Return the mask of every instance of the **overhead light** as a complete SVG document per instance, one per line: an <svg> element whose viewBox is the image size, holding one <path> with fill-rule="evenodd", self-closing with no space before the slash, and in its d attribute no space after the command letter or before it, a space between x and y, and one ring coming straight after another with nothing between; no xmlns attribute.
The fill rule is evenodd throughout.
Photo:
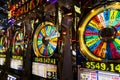
<svg viewBox="0 0 120 80"><path fill-rule="evenodd" d="M47 3L53 4L58 1L56 0L46 0Z"/></svg>

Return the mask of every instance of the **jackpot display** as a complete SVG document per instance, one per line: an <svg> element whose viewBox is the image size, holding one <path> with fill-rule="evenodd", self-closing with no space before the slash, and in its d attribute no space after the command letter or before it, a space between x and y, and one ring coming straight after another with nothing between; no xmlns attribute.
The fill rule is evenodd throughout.
<svg viewBox="0 0 120 80"><path fill-rule="evenodd" d="M93 61L95 62L91 61L93 62L87 61L81 65L81 67L90 69L99 70L113 72L120 73L120 64L119 63L105 62L97 62Z"/></svg>
<svg viewBox="0 0 120 80"><path fill-rule="evenodd" d="M102 61L106 61L104 60L111 61L118 61L120 58L120 6L117 5L120 5L120 2L112 2L110 3L104 5L106 6L101 5L97 7L96 7L89 12L82 22L82 24L80 24L79 29L79 34L80 34L79 36L80 48L83 54L83 55L87 56L87 58L91 60Z"/></svg>

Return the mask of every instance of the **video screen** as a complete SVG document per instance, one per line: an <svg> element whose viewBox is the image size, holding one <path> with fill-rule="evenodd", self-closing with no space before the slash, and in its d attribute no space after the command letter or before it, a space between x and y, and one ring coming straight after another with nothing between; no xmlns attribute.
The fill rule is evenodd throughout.
<svg viewBox="0 0 120 80"><path fill-rule="evenodd" d="M4 65L6 59L4 58L0 58L0 65Z"/></svg>
<svg viewBox="0 0 120 80"><path fill-rule="evenodd" d="M17 80L17 78L15 76L9 75L8 74L7 80Z"/></svg>
<svg viewBox="0 0 120 80"><path fill-rule="evenodd" d="M80 72L79 77L81 77L77 80L120 80L120 74L107 71L95 70L83 68L80 68ZM107 77L106 78L106 76L107 76Z"/></svg>
<svg viewBox="0 0 120 80"><path fill-rule="evenodd" d="M23 68L23 61L21 60L15 59L11 59L10 64L10 68L14 69L19 70L21 71Z"/></svg>
<svg viewBox="0 0 120 80"><path fill-rule="evenodd" d="M35 75L45 78L56 79L57 79L57 65L49 64L42 63L34 62L32 64L32 74Z"/></svg>
<svg viewBox="0 0 120 80"><path fill-rule="evenodd" d="M78 76L80 76L79 80L97 80L97 72L98 71L89 69L81 68L80 71L80 75Z"/></svg>
<svg viewBox="0 0 120 80"><path fill-rule="evenodd" d="M98 80L120 80L120 74L110 72L102 71L98 71ZM106 78L106 76L107 76L107 77Z"/></svg>

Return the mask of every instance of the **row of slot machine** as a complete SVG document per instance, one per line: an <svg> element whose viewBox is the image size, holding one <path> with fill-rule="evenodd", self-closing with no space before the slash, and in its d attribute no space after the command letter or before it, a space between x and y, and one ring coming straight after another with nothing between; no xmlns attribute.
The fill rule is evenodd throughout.
<svg viewBox="0 0 120 80"><path fill-rule="evenodd" d="M66 38L66 34L70 34L72 35L68 35L71 36L73 35L68 32L74 31L71 29L72 23L72 16L68 14L70 10L66 8L66 6L63 7L64 4L60 2L60 4L56 1L58 0L48 1L47 3L43 3L45 2L41 0L28 0L23 6L22 2L20 7L20 2L16 3L12 3L7 7L11 10L10 11L8 15L9 21L7 22L11 25L5 30L1 30L2 33L0 37L0 70L1 74L0 75L1 80L56 80L61 78L62 74L63 62L63 58L65 50L67 50L65 47ZM76 54L74 50L73 60L74 58L74 64L76 63L75 58Z"/></svg>
<svg viewBox="0 0 120 80"><path fill-rule="evenodd" d="M32 0L27 2L19 8L16 3L15 5L10 7L11 13L12 19L9 21L13 24L6 30L8 31L3 31L3 34L0 39L1 44L0 48L1 48L0 62L1 66L1 73L4 72L5 78L4 80L7 78L7 80L31 80L29 79L36 80L49 79L53 80L53 79L57 80L58 79L62 80L61 76L68 80L72 80L72 76L70 76L71 67L71 63L72 63L73 70L71 73L74 72L76 73L74 76L78 77L78 80L85 80L89 79L95 80L100 80L102 79L107 80L105 77L101 79L101 75L112 75L114 76L109 78L112 80L119 80L120 66L119 62L120 57L119 50L120 50L119 41L120 13L119 9L120 1L101 1L97 4L93 5L91 9L87 9L87 13L82 14L82 10L85 6L81 9L79 5L83 5L84 4L74 5L74 10L68 10L71 8L70 3L68 5L67 2L63 4L53 0L49 2L43 6L42 0ZM73 62L69 62L71 58L71 53L73 54L72 58ZM78 68L78 74L76 72L76 64ZM90 75L94 76L94 79L90 77ZM98 70L106 71L107 72L102 72ZM71 44L73 49L71 52ZM119 74L113 74L117 72ZM17 15L13 14L16 12ZM63 70L62 72L62 68L64 68ZM6 68L6 72L4 71ZM63 76L60 74L64 74ZM73 79L77 80L76 78ZM72 11L72 16L71 14Z"/></svg>
<svg viewBox="0 0 120 80"><path fill-rule="evenodd" d="M13 5L15 6L10 7L11 9L11 14L8 14L8 15L12 17L14 16L14 18L10 18L9 23L11 23L11 24L5 33L3 35L2 34L0 39L1 41L1 46L0 51L1 49L0 60L1 70L4 70L2 71L1 72L1 77L4 76L1 80L31 80L29 79L36 80L42 80L46 79L51 80L49 79L54 79L54 80L58 78L57 75L57 55L56 57L57 52L56 51L57 47L57 43L59 35L58 31L53 22L47 21L48 18L46 17L45 16L46 20L44 18L43 20L41 9L38 9L38 8L34 10L36 12L31 12L31 13L25 16L26 17L18 20L14 19L15 17L19 18L19 16L25 13L23 10L23 13L19 12L19 9L23 9L22 8L28 6L30 10L31 10L35 8L34 6L29 6L28 4L37 4L36 6L40 5L39 8L41 7L41 1L43 0L32 0L27 2L27 5L25 3L25 6L21 5L21 7L19 8L16 7L17 4ZM15 10L17 10L15 14L12 14ZM14 8L13 7L17 9L13 10L12 9ZM49 19L53 19L55 18L51 18ZM47 16L50 17L50 15ZM50 13L52 13L51 11Z"/></svg>

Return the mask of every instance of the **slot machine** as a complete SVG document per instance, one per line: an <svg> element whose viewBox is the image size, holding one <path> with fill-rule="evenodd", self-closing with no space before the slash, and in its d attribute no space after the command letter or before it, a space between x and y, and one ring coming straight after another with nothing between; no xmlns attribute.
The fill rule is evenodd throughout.
<svg viewBox="0 0 120 80"><path fill-rule="evenodd" d="M57 42L59 33L58 32L53 23L49 22L45 21L47 22L44 22L38 26L35 32L33 40L33 47L34 53L32 61L32 69L33 79L38 79L42 78L45 79L43 78L48 79L46 78L51 79L57 79L57 62L55 56L54 58L54 54L57 48Z"/></svg>
<svg viewBox="0 0 120 80"><path fill-rule="evenodd" d="M1 66L4 65L6 56L7 46L7 36L4 34L0 36L0 54L1 52L0 57L0 64Z"/></svg>
<svg viewBox="0 0 120 80"><path fill-rule="evenodd" d="M88 60L83 63L81 67L97 70L99 70L118 73L120 72L119 68L120 68L119 60L120 62L119 41L120 40L119 31L120 13L120 7L117 6L120 4L120 2L114 1L110 1L106 0L108 1L102 1L97 4L89 11L88 12L84 18L81 22L79 26L79 41L80 49L82 53ZM100 4L103 3L102 5Z"/></svg>
<svg viewBox="0 0 120 80"><path fill-rule="evenodd" d="M47 5L47 7L51 7L51 11L49 10L50 8L48 9L44 8L44 19L37 26L34 32L33 37L33 46L32 61L32 79L35 80L43 79L48 80L56 80L57 78L58 67L57 64L57 45L59 34L59 33L55 24L54 9L56 7L52 7L55 6L52 2L53 6Z"/></svg>
<svg viewBox="0 0 120 80"><path fill-rule="evenodd" d="M12 32L14 32L11 43L12 43L11 52L10 58L9 71L7 73L7 80L12 80L10 79L15 80L13 79L18 80L24 80L23 76L24 78L24 62L25 52L25 48L26 44L25 43L24 34L23 25L15 25L13 26L15 31Z"/></svg>
<svg viewBox="0 0 120 80"><path fill-rule="evenodd" d="M32 28L34 27L27 27L30 25L24 25L18 24L20 23L24 24L25 21L26 23L26 16L28 21L29 20L28 15L33 16L31 15L32 11L34 13L34 9L35 11L38 6L39 6L40 8L43 0L20 0L16 1L14 0L10 0L8 3L9 11L8 15L9 19L14 18L15 22L16 23L12 24L14 28L17 28L13 30L14 34L13 32L13 37L11 41L12 45L10 62L8 74L7 77L11 77L9 76L8 75L12 75L12 77L17 77L21 80L30 80L31 64L31 51L30 53L31 49L30 49L32 42L31 44L32 40L32 33L34 33L30 31L30 28L34 29ZM38 21L36 20L35 20L36 22ZM9 79L11 78L6 78ZM32 15L34 16L34 14ZM21 27L22 26L22 29ZM29 40L31 41L28 41Z"/></svg>
<svg viewBox="0 0 120 80"><path fill-rule="evenodd" d="M4 78L2 77L5 76L5 72L7 71L6 67L7 69L7 58L6 60L9 46L8 45L8 41L7 34L5 30L1 30L0 41L0 79Z"/></svg>

